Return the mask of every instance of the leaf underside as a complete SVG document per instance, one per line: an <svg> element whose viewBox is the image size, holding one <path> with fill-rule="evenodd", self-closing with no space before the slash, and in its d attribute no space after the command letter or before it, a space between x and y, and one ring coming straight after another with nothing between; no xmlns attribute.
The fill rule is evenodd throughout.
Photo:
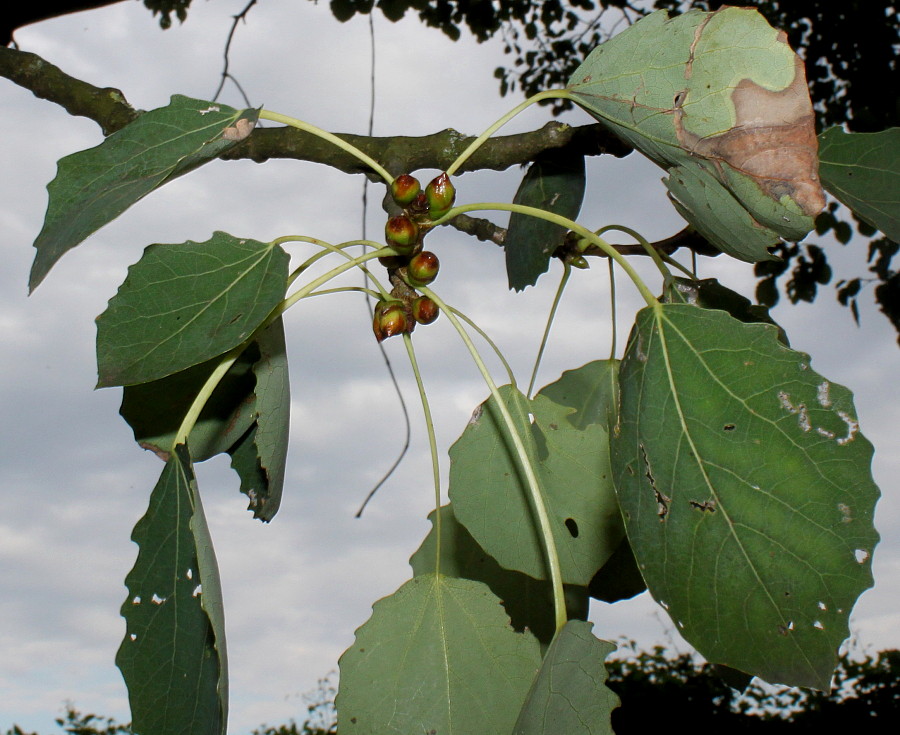
<svg viewBox="0 0 900 735"><path fill-rule="evenodd" d="M336 701L339 731L343 734L360 733L367 735L404 735L433 732L445 735L509 735L541 659L537 641L531 634L514 632L499 601L483 583L431 574L414 577L393 594L375 603L371 617L356 633L355 643L340 657L340 688Z"/></svg>
<svg viewBox="0 0 900 735"><path fill-rule="evenodd" d="M539 392L532 401L508 385L499 390L528 449L531 462L536 469L550 519L564 583L585 586L613 552L624 534L609 467L607 425L593 422L579 429L569 420L576 415L574 409L557 404ZM539 579L549 579L544 554L544 545L531 504L531 497L509 434L493 397L478 408L460 439L451 447L450 496L456 517L468 530L480 546L503 566ZM601 378L596 390L607 390L611 387Z"/></svg>
<svg viewBox="0 0 900 735"><path fill-rule="evenodd" d="M591 633L592 622L569 620L551 644L512 732L516 735L613 735L610 717L613 709L620 705L619 697L606 686L608 675L603 663L605 658L617 647L610 642L599 640Z"/></svg>
<svg viewBox="0 0 900 735"><path fill-rule="evenodd" d="M900 242L900 127L874 133L847 133L835 126L820 134L820 173L824 187L841 202L849 207L865 221L877 228L895 242Z"/></svg>
<svg viewBox="0 0 900 735"><path fill-rule="evenodd" d="M667 304L640 311L622 363L620 425L613 439L612 465L628 536L642 574L653 596L669 613L681 634L710 661L727 665L773 682L827 689L836 663L838 646L848 635L848 616L858 596L872 584L871 557L878 538L871 521L878 492L871 475L872 446L860 433L850 391L814 373L805 354L790 350L778 341L776 328L766 324L745 324L720 311L684 304Z"/></svg>
<svg viewBox="0 0 900 735"><path fill-rule="evenodd" d="M714 12L690 11L670 19L665 11L655 11L594 50L568 81L574 100L595 118L671 174L666 184L679 212L708 239L726 253L748 262L772 258L766 249L782 237L796 240L808 233L826 201L817 177L817 144L814 121L802 60L789 48L785 34L772 28L755 9L726 7Z"/></svg>

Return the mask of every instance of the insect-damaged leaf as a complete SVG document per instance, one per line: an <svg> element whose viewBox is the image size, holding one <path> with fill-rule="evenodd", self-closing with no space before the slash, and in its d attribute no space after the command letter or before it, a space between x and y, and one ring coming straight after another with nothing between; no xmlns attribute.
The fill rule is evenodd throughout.
<svg viewBox="0 0 900 735"><path fill-rule="evenodd" d="M532 401L508 385L499 390L511 413L519 436L523 439L539 480L552 527L564 583L585 586L616 548L624 532L613 489L608 454L608 431L605 424L593 423L576 429L573 409L558 405L540 392ZM478 408L463 434L450 450L451 461L449 493L456 517L468 530L480 546L502 565L540 579L549 579L537 518L532 509L531 496L508 430L492 397ZM603 380L597 390L610 389Z"/></svg>
<svg viewBox="0 0 900 735"><path fill-rule="evenodd" d="M126 621L126 633L115 659L128 687L134 733L190 733L198 735L224 735L226 729L228 688L221 592L218 571L187 448L181 444L169 459L151 496L148 511L135 527L132 538L139 546L137 561L125 580L129 595L120 610Z"/></svg>
<svg viewBox="0 0 900 735"><path fill-rule="evenodd" d="M682 214L714 243L736 257L748 260L763 260L765 247L781 237L798 240L813 228L813 219L824 206L824 196L818 180L814 119L802 61L788 46L785 34L770 27L757 10L729 7L713 12L691 11L670 20L664 10L653 13L595 49L568 82L574 100L610 129L661 166L673 171L669 186ZM723 231L714 221L725 203L731 230ZM737 202L749 216L738 216Z"/></svg>
<svg viewBox="0 0 900 735"><path fill-rule="evenodd" d="M613 735L610 712L620 704L619 697L605 685L608 677L603 661L617 647L609 642L597 639L591 632L594 623L571 620L559 631L544 658L512 733L518 735Z"/></svg>
<svg viewBox="0 0 900 735"><path fill-rule="evenodd" d="M524 176L514 199L514 203L543 209L570 219L575 219L580 211L585 189L585 164L583 155L554 152L533 162ZM550 258L555 250L563 244L567 231L564 227L527 215L512 213L504 244L509 287L521 292L526 286L534 285L541 274L547 271Z"/></svg>
<svg viewBox="0 0 900 735"><path fill-rule="evenodd" d="M900 242L900 127L874 133L846 133L841 128L833 127L820 134L820 170L823 184L828 191L868 223L879 229L895 242Z"/></svg>
<svg viewBox="0 0 900 735"><path fill-rule="evenodd" d="M70 155L59 161L57 177L48 185L49 202L44 225L34 244L37 251L30 278L30 289L34 289L61 256L155 189L167 182L217 157L249 135L257 119L258 110L239 110L174 94L168 106L143 113L134 121L108 137L97 147Z"/></svg>
<svg viewBox="0 0 900 735"><path fill-rule="evenodd" d="M236 237L217 231L209 241L149 246L140 261L129 268L128 275L104 313L98 317L97 353L100 387L144 383L170 375L224 353L243 342L263 321L284 297L287 283L289 257L280 246Z"/></svg>
<svg viewBox="0 0 900 735"><path fill-rule="evenodd" d="M358 734L401 735L435 732L444 735L509 735L541 659L537 641L531 634L514 632L499 601L483 583L427 573L410 580L395 593L375 603L371 618L357 630L354 643L340 658L340 689L336 700L339 732L343 735Z"/></svg>
<svg viewBox="0 0 900 735"><path fill-rule="evenodd" d="M616 487L632 549L649 590L671 616L681 634L711 662L721 663L774 682L827 689L836 663L838 646L848 635L848 616L858 596L872 584L871 556L878 537L871 522L878 492L871 475L872 446L860 433L850 391L819 376L810 368L808 355L785 348L772 325L743 323L722 312L687 304L665 304L640 311L620 371L620 424L612 439L612 461Z"/></svg>

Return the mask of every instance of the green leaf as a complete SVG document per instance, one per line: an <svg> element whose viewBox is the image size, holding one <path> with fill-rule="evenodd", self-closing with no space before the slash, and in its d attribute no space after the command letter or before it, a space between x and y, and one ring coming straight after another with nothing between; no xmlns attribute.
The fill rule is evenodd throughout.
<svg viewBox="0 0 900 735"><path fill-rule="evenodd" d="M624 532L612 484L608 453L608 430L595 423L578 430L568 420L574 412L539 393L532 401L508 385L499 389L527 446L540 481L560 559L564 583L584 586L616 548ZM519 467L510 436L493 397L477 409L464 433L451 449L450 494L456 518L467 528L479 545L507 569L515 569L538 579L548 579L543 544L527 487ZM534 415L534 423L529 422L528 414Z"/></svg>
<svg viewBox="0 0 900 735"><path fill-rule="evenodd" d="M631 598L646 591L647 587L639 568L630 544L627 538L623 538L619 545L607 561L595 575L588 586L588 592L590 597L604 602L611 603Z"/></svg>
<svg viewBox="0 0 900 735"><path fill-rule="evenodd" d="M619 360L596 360L576 369L564 371L560 379L542 388L539 393L561 406L572 408L574 412L567 417L570 424L577 429L584 429L593 424L599 424L608 429L616 423L617 419Z"/></svg>
<svg viewBox="0 0 900 735"><path fill-rule="evenodd" d="M440 546L440 573L452 577L466 578L486 584L501 601L515 630L520 631L527 629L540 641L542 648L549 645L556 632L552 587L549 581L536 579L521 573L503 568L480 547L465 527L456 520L450 505L440 507L441 521ZM437 572L437 534L435 513L428 514L433 527L409 561L415 576ZM585 588L567 585L564 589L568 618L586 619L588 612L588 596Z"/></svg>
<svg viewBox="0 0 900 735"><path fill-rule="evenodd" d="M652 595L669 613L679 631L706 658L778 683L827 689L836 663L838 646L848 635L848 617L857 597L872 584L871 557L878 538L871 521L878 492L871 475L872 446L860 433L851 392L812 371L807 355L785 348L772 325L741 323L724 312L685 304L667 304L639 311L620 372L620 424L612 441L615 481L631 546Z"/></svg>
<svg viewBox="0 0 900 735"><path fill-rule="evenodd" d="M233 468L241 478L241 491L248 495L253 516L267 522L273 518L280 504L283 486L289 429L290 393L283 322L280 318L265 329L238 359L221 381L206 403L189 438L194 460L200 462L224 452L231 454ZM199 391L220 360L215 358L202 364L155 381L125 387L120 413L133 429L136 442L167 460L181 422Z"/></svg>
<svg viewBox="0 0 900 735"><path fill-rule="evenodd" d="M221 360L216 358L158 380L124 387L120 413L134 432L135 440L140 446L157 454L163 461L167 461L180 424L197 394ZM193 460L199 462L229 450L255 422L253 365L259 358L259 352L254 343L243 353L223 378L207 402L189 438Z"/></svg>
<svg viewBox="0 0 900 735"><path fill-rule="evenodd" d="M738 320L747 323L765 323L775 326L778 330L778 338L785 346L790 346L786 333L771 317L766 306L754 304L744 296L720 284L717 279L707 279L695 280L673 276L667 282L663 298L666 303L688 303L708 309L719 309L725 311Z"/></svg>
<svg viewBox="0 0 900 735"><path fill-rule="evenodd" d="M149 246L140 261L129 268L128 276L97 321L98 387L149 382L186 369L222 354L241 343L258 327L285 295L289 258L281 247L216 232L208 242Z"/></svg>
<svg viewBox="0 0 900 735"><path fill-rule="evenodd" d="M780 242L779 236L771 230L760 226L737 199L700 163L690 162L670 169L670 176L663 181L670 193L670 200L678 212L707 240L724 253L746 262L756 262L766 260L778 260L767 249Z"/></svg>
<svg viewBox="0 0 900 735"><path fill-rule="evenodd" d="M839 200L850 208L864 221L879 229L896 242L900 242L900 128L895 127L877 133L846 133L841 128L833 127L823 132L819 137L820 174L824 187Z"/></svg>
<svg viewBox="0 0 900 735"><path fill-rule="evenodd" d="M226 730L227 708L227 671L221 593L217 569L187 448L180 445L169 459L151 496L148 511L135 527L132 538L139 547L137 561L125 581L129 594L120 611L126 621L126 634L115 659L128 687L134 733L189 733L193 735L223 735Z"/></svg>
<svg viewBox="0 0 900 735"><path fill-rule="evenodd" d="M529 167L514 198L513 203L539 208L574 220L580 211L586 185L584 156L579 154L569 154L554 152L552 156L545 156L533 162ZM509 287L518 291L535 284L539 276L547 271L550 258L555 250L564 243L568 229L533 217L512 213L504 243Z"/></svg>
<svg viewBox="0 0 900 735"><path fill-rule="evenodd" d="M228 451L232 454L232 466L241 478L241 491L248 495L250 501L248 509L253 511L255 517L267 522L273 518L279 508L283 491L290 422L290 390L283 322L281 317L263 331L256 342L261 358L253 364L253 370L256 377L254 409L255 423L242 439Z"/></svg>
<svg viewBox="0 0 900 735"><path fill-rule="evenodd" d="M364 733L370 735L437 733L444 735L509 735L541 659L537 642L531 634L512 631L500 602L483 583L430 574L413 578L392 595L375 603L371 617L356 633L355 643L340 657L340 687L336 702L340 734Z"/></svg>
<svg viewBox="0 0 900 735"><path fill-rule="evenodd" d="M597 639L591 632L593 623L569 620L551 644L513 730L514 735L613 735L611 713L620 703L619 697L605 685L608 677L603 661L616 647L613 643Z"/></svg>
<svg viewBox="0 0 900 735"><path fill-rule="evenodd" d="M813 228L814 218L824 207L824 195L818 182L814 119L802 60L789 48L785 34L772 28L755 9L726 7L714 12L691 11L670 19L664 10L652 13L592 51L568 82L573 100L611 130L673 175L667 183L684 217L717 246L743 260L767 259L765 248L781 237L798 240ZM728 220L727 230L715 222L720 215Z"/></svg>
<svg viewBox="0 0 900 735"><path fill-rule="evenodd" d="M30 290L36 288L60 257L149 193L169 181L214 159L249 135L257 119L258 110L237 110L226 106L174 95L168 106L144 113L133 122L108 137L97 147L70 155L59 161L57 177L48 185L49 203L44 225L34 244L37 251L30 278Z"/></svg>

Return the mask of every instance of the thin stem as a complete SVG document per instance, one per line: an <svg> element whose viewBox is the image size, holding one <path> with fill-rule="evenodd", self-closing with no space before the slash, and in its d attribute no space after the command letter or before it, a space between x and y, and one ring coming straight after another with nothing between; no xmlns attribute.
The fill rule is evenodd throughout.
<svg viewBox="0 0 900 735"><path fill-rule="evenodd" d="M314 135L330 143L353 156L379 174L389 186L393 181L393 176L381 165L365 153L351 144L335 135L304 121L275 112L263 109L259 114L259 118L282 123Z"/></svg>
<svg viewBox="0 0 900 735"><path fill-rule="evenodd" d="M364 293L376 299L381 299L383 295L374 290L358 286L347 286L345 287L339 287L317 291L308 294L308 298L319 296L339 293L354 292Z"/></svg>
<svg viewBox="0 0 900 735"><path fill-rule="evenodd" d="M257 332L255 330L252 336L223 355L221 360L209 376L202 387L193 400L176 433L171 448L172 453L179 444L186 444L188 437L193 429L204 407L221 380L252 340Z"/></svg>
<svg viewBox="0 0 900 735"><path fill-rule="evenodd" d="M529 98L508 112L490 126L462 152L446 171L451 177L473 153L479 148L500 128L530 106L544 99L550 99L564 96L564 90L547 90Z"/></svg>
<svg viewBox="0 0 900 735"><path fill-rule="evenodd" d="M462 312L455 308L447 306L456 315L463 320L482 337L485 341L492 349L503 365L512 386L516 387L517 383L511 367L503 354L498 347L488 335L470 318Z"/></svg>
<svg viewBox="0 0 900 735"><path fill-rule="evenodd" d="M518 204L496 203L476 203L453 207L440 219L435 221L435 225L443 224L457 215L465 212L490 210L499 211L507 211L531 216L557 224L570 230L598 247L608 256L617 262L629 276L645 301L650 306L658 305L658 301L628 261L609 244L603 239L583 226L563 216L541 209Z"/></svg>
<svg viewBox="0 0 900 735"><path fill-rule="evenodd" d="M331 252L336 253L352 261L355 257L345 252L346 248L358 245L374 248L376 250L383 249L383 245L374 241L364 240L354 240L335 245L313 237L296 235L297 236L284 236L272 241L273 245L289 242L303 242L313 244L323 248L323 251L314 255L305 261L289 275L287 285L291 286L303 272L316 262ZM364 266L360 268L376 286L380 293L377 298L389 298L389 293L374 275Z"/></svg>
<svg viewBox="0 0 900 735"><path fill-rule="evenodd" d="M617 231L628 235L635 239L646 251L662 274L664 278L670 278L671 274L658 251L653 246L650 242L636 231L624 225L610 224L596 231L598 236L610 231Z"/></svg>
<svg viewBox="0 0 900 735"><path fill-rule="evenodd" d="M548 340L550 331L563 293L571 274L571 265L568 263L564 263L564 271L550 310L545 328L537 355L526 395L530 398L533 390L540 365Z"/></svg>
<svg viewBox="0 0 900 735"><path fill-rule="evenodd" d="M556 628L557 632L565 625L567 618L560 563L550 519L536 473L528 452L513 420L508 408L481 357L464 328L450 308L429 288L421 287L421 292L433 300L444 311L466 346L489 388L512 440L519 462L526 480L544 544L547 564L553 593Z"/></svg>
<svg viewBox="0 0 900 735"><path fill-rule="evenodd" d="M433 421L429 403L425 390L424 385L417 361L410 333L403 333L404 342L417 385L423 409L428 435L431 456L434 487L435 513L436 552L435 565L435 573L440 574L442 526L440 509L441 499L441 491L439 458Z"/></svg>
<svg viewBox="0 0 900 735"><path fill-rule="evenodd" d="M612 331L611 340L610 361L615 359L617 344L617 312L616 295L615 264L611 258L608 261L610 285L611 317L611 321Z"/></svg>

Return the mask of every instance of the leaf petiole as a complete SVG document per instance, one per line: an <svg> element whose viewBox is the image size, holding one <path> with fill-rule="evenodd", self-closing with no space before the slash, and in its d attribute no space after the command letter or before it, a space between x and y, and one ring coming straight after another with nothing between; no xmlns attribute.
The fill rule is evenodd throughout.
<svg viewBox="0 0 900 735"><path fill-rule="evenodd" d="M552 531L550 519L536 472L522 438L519 434L508 408L479 353L468 334L452 310L429 287L420 287L420 291L431 299L444 311L466 346L483 377L497 405L512 440L518 460L526 480L543 541L553 594L556 632L560 631L567 621L567 615L559 556Z"/></svg>
<svg viewBox="0 0 900 735"><path fill-rule="evenodd" d="M265 119L284 124L314 135L328 142L356 158L380 175L388 185L392 183L393 177L385 168L361 150L339 137L307 122L269 110L264 109L259 112L259 119Z"/></svg>

